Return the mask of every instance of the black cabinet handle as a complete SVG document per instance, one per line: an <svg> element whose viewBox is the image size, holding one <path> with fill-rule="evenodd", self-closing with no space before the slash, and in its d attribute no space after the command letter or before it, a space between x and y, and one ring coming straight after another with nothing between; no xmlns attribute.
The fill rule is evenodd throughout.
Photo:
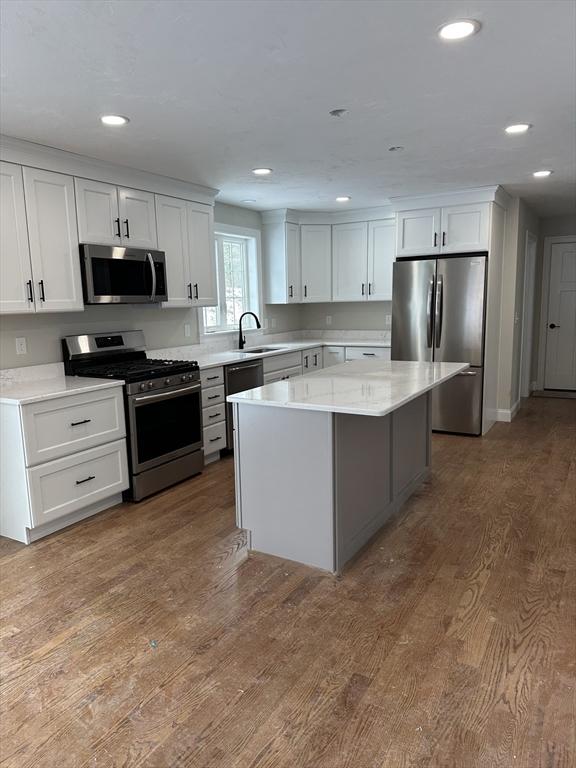
<svg viewBox="0 0 576 768"><path fill-rule="evenodd" d="M127 218L124 221L126 231L125 233L125 237L128 238L130 237L129 230L129 222Z"/></svg>
<svg viewBox="0 0 576 768"><path fill-rule="evenodd" d="M307 285L304 285L304 296L306 299L307 295Z"/></svg>
<svg viewBox="0 0 576 768"><path fill-rule="evenodd" d="M434 234L434 247L437 247L437 236L438 238L436 231Z"/></svg>
<svg viewBox="0 0 576 768"><path fill-rule="evenodd" d="M95 476L88 476L88 477L82 480L78 480L76 481L76 485L80 485L89 481L95 479Z"/></svg>
<svg viewBox="0 0 576 768"><path fill-rule="evenodd" d="M217 375L213 376L210 376L205 380L210 381L219 379L219 376Z"/></svg>
<svg viewBox="0 0 576 768"><path fill-rule="evenodd" d="M45 295L44 282L42 278L39 282L40 290L40 297L41 301L45 301L46 300Z"/></svg>
<svg viewBox="0 0 576 768"><path fill-rule="evenodd" d="M116 230L115 235L116 236L120 238L121 236L121 230L120 219L119 217L113 220L116 226Z"/></svg>
<svg viewBox="0 0 576 768"><path fill-rule="evenodd" d="M221 436L219 437L209 439L209 442L216 442L221 440L222 438Z"/></svg>
<svg viewBox="0 0 576 768"><path fill-rule="evenodd" d="M361 291L363 297L365 294L365 283L362 283L362 286Z"/></svg>
<svg viewBox="0 0 576 768"><path fill-rule="evenodd" d="M32 280L28 280L26 284L27 285L28 293L28 299L32 304L34 300L33 289L33 285Z"/></svg>
<svg viewBox="0 0 576 768"><path fill-rule="evenodd" d="M363 356L376 356L376 353L370 353L362 352Z"/></svg>
<svg viewBox="0 0 576 768"><path fill-rule="evenodd" d="M292 298L293 298L293 287L291 284L289 287L289 297Z"/></svg>
<svg viewBox="0 0 576 768"><path fill-rule="evenodd" d="M192 284L190 283L187 284L188 293L188 297L191 301L193 299L192 290Z"/></svg>
<svg viewBox="0 0 576 768"><path fill-rule="evenodd" d="M218 394L210 396L207 397L208 400L219 399L220 397L220 395Z"/></svg>
<svg viewBox="0 0 576 768"><path fill-rule="evenodd" d="M88 423L92 422L91 421L91 419L84 419L79 421L73 422L71 422L70 425L72 427Z"/></svg>
<svg viewBox="0 0 576 768"><path fill-rule="evenodd" d="M442 235L442 246L445 246L446 244L446 232L443 232Z"/></svg>
<svg viewBox="0 0 576 768"><path fill-rule="evenodd" d="M305 356L304 359L304 366L307 370L308 366L308 356Z"/></svg>
<svg viewBox="0 0 576 768"><path fill-rule="evenodd" d="M199 298L198 283L194 283L194 299L196 299L197 300Z"/></svg>
<svg viewBox="0 0 576 768"><path fill-rule="evenodd" d="M316 352L314 355L314 366L317 366L318 364L318 355Z"/></svg>
<svg viewBox="0 0 576 768"><path fill-rule="evenodd" d="M219 413L213 414L208 416L209 419L217 418L217 417L221 416L221 412L217 412Z"/></svg>
<svg viewBox="0 0 576 768"><path fill-rule="evenodd" d="M372 283L370 282L368 282L368 295L370 296L372 292Z"/></svg>

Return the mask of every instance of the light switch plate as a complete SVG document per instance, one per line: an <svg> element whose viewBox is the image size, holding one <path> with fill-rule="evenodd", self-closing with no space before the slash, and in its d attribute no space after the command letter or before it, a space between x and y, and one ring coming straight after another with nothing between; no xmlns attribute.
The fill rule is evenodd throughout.
<svg viewBox="0 0 576 768"><path fill-rule="evenodd" d="M327 315L326 318L326 325L329 326L332 324L332 317L331 315Z"/></svg>
<svg viewBox="0 0 576 768"><path fill-rule="evenodd" d="M185 323L184 326L184 333L185 337L190 337L191 335L191 327L189 323Z"/></svg>
<svg viewBox="0 0 576 768"><path fill-rule="evenodd" d="M27 342L25 337L18 337L15 339L16 353L18 355L23 355L27 354Z"/></svg>

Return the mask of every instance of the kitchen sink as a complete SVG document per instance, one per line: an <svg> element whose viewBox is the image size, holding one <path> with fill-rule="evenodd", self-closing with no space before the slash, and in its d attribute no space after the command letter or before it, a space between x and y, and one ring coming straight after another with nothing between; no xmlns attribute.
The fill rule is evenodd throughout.
<svg viewBox="0 0 576 768"><path fill-rule="evenodd" d="M257 354L271 352L276 352L281 351L285 348L279 347L268 346L270 347L250 348L245 348L243 351L247 353L253 353Z"/></svg>

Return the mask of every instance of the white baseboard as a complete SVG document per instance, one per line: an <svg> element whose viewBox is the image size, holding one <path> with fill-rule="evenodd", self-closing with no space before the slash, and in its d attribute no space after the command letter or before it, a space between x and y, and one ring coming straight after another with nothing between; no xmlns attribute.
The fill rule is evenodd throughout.
<svg viewBox="0 0 576 768"><path fill-rule="evenodd" d="M518 400L512 407L511 409L496 409L495 413L497 421L504 422L510 422L513 420L520 408L520 400Z"/></svg>

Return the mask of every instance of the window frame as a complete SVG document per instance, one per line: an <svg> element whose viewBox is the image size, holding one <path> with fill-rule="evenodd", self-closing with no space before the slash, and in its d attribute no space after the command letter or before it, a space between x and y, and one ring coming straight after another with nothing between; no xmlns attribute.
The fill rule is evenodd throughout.
<svg viewBox="0 0 576 768"><path fill-rule="evenodd" d="M261 230L224 224L214 223L214 257L216 261L217 279L218 307L221 313L226 303L223 259L218 253L217 246L218 238L227 238L245 241L248 270L252 272L252 277L248 276L248 288L251 300L258 305L250 310L257 313L262 321L260 316L263 306L262 266L261 261ZM217 335L238 333L238 326L207 326L205 322L204 310L209 307L203 307L198 309L198 317L200 337L204 339L213 338ZM258 329L247 328L246 332L251 333ZM252 286L255 280L256 286Z"/></svg>

